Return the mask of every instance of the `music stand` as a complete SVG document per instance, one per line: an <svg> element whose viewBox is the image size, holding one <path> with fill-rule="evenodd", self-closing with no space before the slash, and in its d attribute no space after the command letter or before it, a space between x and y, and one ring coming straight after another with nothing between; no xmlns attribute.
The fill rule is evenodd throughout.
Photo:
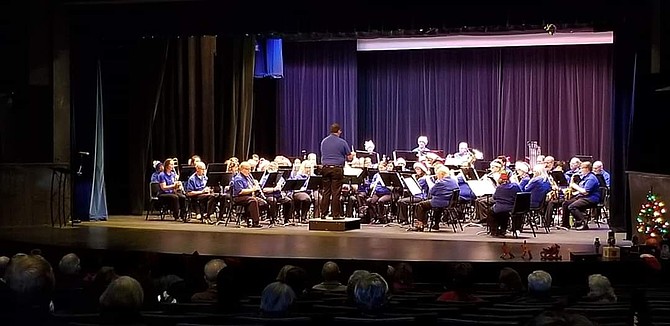
<svg viewBox="0 0 670 326"><path fill-rule="evenodd" d="M476 170L470 167L462 167L460 170L466 180L478 180L479 178L477 174Z"/></svg>
<svg viewBox="0 0 670 326"><path fill-rule="evenodd" d="M348 184L349 188L349 192L347 195L347 201L348 205L353 205L351 202L351 195L354 191L352 185L355 184L359 184L363 183L364 177L368 174L364 168L349 168L345 167L343 171L344 177L342 182Z"/></svg>
<svg viewBox="0 0 670 326"><path fill-rule="evenodd" d="M587 161L593 163L593 157L592 155L588 155L578 154L579 155L575 155L574 157L579 159L581 163L582 162L586 162Z"/></svg>
<svg viewBox="0 0 670 326"><path fill-rule="evenodd" d="M394 161L397 161L398 158L403 158L409 165L411 161L413 163L412 164L418 161L417 158L418 157L416 152L405 150L395 150L394 149L393 154Z"/></svg>
<svg viewBox="0 0 670 326"><path fill-rule="evenodd" d="M433 153L437 155L442 158L446 157L445 156L444 154L444 150L429 150L428 153Z"/></svg>
<svg viewBox="0 0 670 326"><path fill-rule="evenodd" d="M233 177L233 173L229 172L215 172L207 174L208 180L206 186L211 187L215 190L215 187L219 187L219 193L222 193L226 185L230 184Z"/></svg>
<svg viewBox="0 0 670 326"><path fill-rule="evenodd" d="M293 192L301 190L305 185L307 183L307 179L293 179L289 180L286 180L281 190L282 191L293 194ZM293 217L293 221L295 224L295 213L294 215L295 209L295 202L291 195L291 214Z"/></svg>
<svg viewBox="0 0 670 326"><path fill-rule="evenodd" d="M361 159L362 158L371 158L372 165L373 164L378 164L380 160L379 155L377 152L371 152L359 150L356 150L355 153L357 158Z"/></svg>
<svg viewBox="0 0 670 326"><path fill-rule="evenodd" d="M380 176L385 186L388 187L398 188L404 189L404 185L400 177L399 173L395 172L380 172ZM395 202L394 191L391 191L391 204ZM387 214L387 220L391 220L389 218L390 210L390 206Z"/></svg>
<svg viewBox="0 0 670 326"><path fill-rule="evenodd" d="M478 197L486 196L490 196L494 193L496 188L494 184L488 180L467 180L466 182L470 187L474 194Z"/></svg>
<svg viewBox="0 0 670 326"><path fill-rule="evenodd" d="M265 172L263 171L254 171L250 173L255 180L259 181L263 176Z"/></svg>
<svg viewBox="0 0 670 326"><path fill-rule="evenodd" d="M559 187L566 187L569 185L568 182L565 177L564 173L561 171L551 171L550 176L551 174L551 176Z"/></svg>
<svg viewBox="0 0 670 326"><path fill-rule="evenodd" d="M180 176L178 181L187 182L190 177L190 176L194 174L196 169L192 166L190 166L186 165L181 167Z"/></svg>
<svg viewBox="0 0 670 326"><path fill-rule="evenodd" d="M279 180L280 173L278 172L269 172L263 184L260 184L261 188L265 188L267 187L274 188Z"/></svg>
<svg viewBox="0 0 670 326"><path fill-rule="evenodd" d="M314 175L309 177L306 190L319 191L321 187L322 183L322 176L316 176ZM316 207L315 210L319 212L319 216L321 214L320 209L316 209L319 208L319 197L321 196L316 196L316 204L315 202ZM341 194L334 194L332 195L337 195L339 196ZM314 218L320 218L320 216L316 217Z"/></svg>
<svg viewBox="0 0 670 326"><path fill-rule="evenodd" d="M227 167L225 163L210 163L209 165L208 163L207 170L209 172L227 172Z"/></svg>
<svg viewBox="0 0 670 326"><path fill-rule="evenodd" d="M414 176L403 176L402 179L405 186L404 188L410 193L410 201L409 206L413 208L415 203L420 202L422 200L415 201L416 197L423 195L423 192L417 180ZM414 209L408 209L408 220L413 222Z"/></svg>

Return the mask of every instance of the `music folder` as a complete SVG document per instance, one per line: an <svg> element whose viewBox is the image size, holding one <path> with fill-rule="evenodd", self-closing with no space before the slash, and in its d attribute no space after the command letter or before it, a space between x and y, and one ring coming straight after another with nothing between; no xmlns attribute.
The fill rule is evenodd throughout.
<svg viewBox="0 0 670 326"><path fill-rule="evenodd" d="M196 170L194 166L189 166L188 165L180 167L181 171L180 169L179 181L186 182L187 182L191 175L195 173L195 169Z"/></svg>
<svg viewBox="0 0 670 326"><path fill-rule="evenodd" d="M264 183L260 185L263 189L267 187L271 188L275 187L280 178L279 179L280 173L278 172L269 172L266 179Z"/></svg>
<svg viewBox="0 0 670 326"><path fill-rule="evenodd" d="M470 187L474 194L478 197L488 195L492 195L495 191L496 188L493 183L490 182L490 180L468 180L467 183Z"/></svg>
<svg viewBox="0 0 670 326"><path fill-rule="evenodd" d="M207 174L208 179L206 186L207 186L213 189L219 186L224 187L230 184L231 181L233 177L233 173L231 172L211 172Z"/></svg>
<svg viewBox="0 0 670 326"><path fill-rule="evenodd" d="M307 187L306 189L309 190L315 190L320 189L322 182L322 176L319 176L313 175L309 177Z"/></svg>
<svg viewBox="0 0 670 326"><path fill-rule="evenodd" d="M385 186L390 187L400 187L400 188L404 187L402 181L400 180L399 173L395 172L380 172L380 176Z"/></svg>
<svg viewBox="0 0 670 326"><path fill-rule="evenodd" d="M290 180L287 180L283 186L281 191L297 191L302 189L307 181L307 179L294 179Z"/></svg>
<svg viewBox="0 0 670 326"><path fill-rule="evenodd" d="M568 182L565 177L564 172L560 171L551 171L550 176L551 174L551 176L559 187L566 187L568 186Z"/></svg>
<svg viewBox="0 0 670 326"><path fill-rule="evenodd" d="M343 171L344 175L344 183L347 184L349 183L354 184L358 184L362 183L366 174L365 170L361 168L355 168L345 167Z"/></svg>

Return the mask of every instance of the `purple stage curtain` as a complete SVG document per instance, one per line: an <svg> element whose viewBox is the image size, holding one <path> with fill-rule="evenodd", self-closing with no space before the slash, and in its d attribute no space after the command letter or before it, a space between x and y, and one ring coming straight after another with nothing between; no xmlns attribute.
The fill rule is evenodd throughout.
<svg viewBox="0 0 670 326"><path fill-rule="evenodd" d="M380 153L391 154L394 149L413 149L418 136L425 135L429 138L428 148L456 152L459 141L467 141L471 147L481 150L487 160L503 154L514 160L523 159L527 154L526 141L537 140L544 154L554 155L558 160L569 160L571 156L579 154L590 155L608 165L610 158L612 79L612 61L611 46L606 45L518 48L468 49L372 52L359 54L359 133L361 140L373 139Z"/></svg>
<svg viewBox="0 0 670 326"><path fill-rule="evenodd" d="M319 154L320 141L327 135L331 123L336 122L340 124L343 130L342 138L354 145L357 141L357 54L355 40L344 42L318 42L284 43L284 79L278 81L277 144L278 153L290 156L298 156L302 150Z"/></svg>

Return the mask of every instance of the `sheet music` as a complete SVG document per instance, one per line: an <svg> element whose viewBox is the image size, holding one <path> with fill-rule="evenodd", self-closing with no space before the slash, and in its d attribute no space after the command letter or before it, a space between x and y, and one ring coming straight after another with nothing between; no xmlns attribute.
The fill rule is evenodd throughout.
<svg viewBox="0 0 670 326"><path fill-rule="evenodd" d="M418 196L422 194L422 191L417 181L414 177L403 177L404 184L405 184L407 188L413 196Z"/></svg>
<svg viewBox="0 0 670 326"><path fill-rule="evenodd" d="M343 171L344 176L357 177L359 177L363 171L363 169L359 168L345 167L344 166Z"/></svg>
<svg viewBox="0 0 670 326"><path fill-rule="evenodd" d="M470 187L474 194L478 197L488 195L492 195L495 191L496 187L492 184L490 180L468 180L467 183Z"/></svg>

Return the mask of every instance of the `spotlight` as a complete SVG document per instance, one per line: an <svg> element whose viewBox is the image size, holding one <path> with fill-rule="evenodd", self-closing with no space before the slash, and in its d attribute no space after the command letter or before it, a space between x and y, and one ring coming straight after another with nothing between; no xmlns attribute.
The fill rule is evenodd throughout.
<svg viewBox="0 0 670 326"><path fill-rule="evenodd" d="M553 24L547 24L546 26L545 24L544 30L550 35L554 35L556 31L556 26Z"/></svg>

